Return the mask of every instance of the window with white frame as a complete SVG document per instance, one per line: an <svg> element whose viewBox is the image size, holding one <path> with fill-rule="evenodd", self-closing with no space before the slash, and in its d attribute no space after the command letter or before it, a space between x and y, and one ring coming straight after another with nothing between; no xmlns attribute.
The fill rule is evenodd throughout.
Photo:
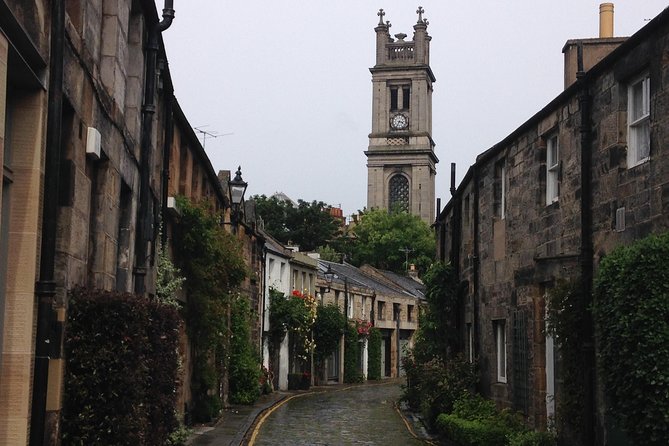
<svg viewBox="0 0 669 446"><path fill-rule="evenodd" d="M559 152L557 135L552 135L547 139L546 152L546 204L549 205L557 201L559 196Z"/></svg>
<svg viewBox="0 0 669 446"><path fill-rule="evenodd" d="M349 319L353 318L354 299L355 299L354 295L352 293L349 297L347 305L347 316Z"/></svg>
<svg viewBox="0 0 669 446"><path fill-rule="evenodd" d="M636 79L628 85L628 167L632 167L642 163L648 160L650 155L650 81L649 74L646 73Z"/></svg>
<svg viewBox="0 0 669 446"><path fill-rule="evenodd" d="M505 320L495 320L493 323L494 334L496 350L496 359L497 381L503 383L507 382L506 358L507 348L505 328Z"/></svg>

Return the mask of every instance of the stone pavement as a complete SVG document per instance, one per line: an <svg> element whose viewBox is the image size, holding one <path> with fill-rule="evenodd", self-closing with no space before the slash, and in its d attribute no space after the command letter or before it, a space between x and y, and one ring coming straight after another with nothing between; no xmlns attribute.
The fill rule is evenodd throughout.
<svg viewBox="0 0 669 446"><path fill-rule="evenodd" d="M254 405L236 405L223 411L222 415L216 423L212 426L198 426L193 429L193 434L186 444L190 446L236 446L242 444L243 438L260 414L293 393L289 392L276 391L269 394L263 395L258 399Z"/></svg>

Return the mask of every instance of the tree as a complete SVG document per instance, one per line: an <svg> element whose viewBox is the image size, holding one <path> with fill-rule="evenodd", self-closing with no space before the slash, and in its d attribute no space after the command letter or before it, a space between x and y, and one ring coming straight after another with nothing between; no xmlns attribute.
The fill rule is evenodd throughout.
<svg viewBox="0 0 669 446"><path fill-rule="evenodd" d="M257 195L252 198L256 203L256 211L264 222L266 231L280 242L285 243L291 242L299 246L302 251L314 251L321 247L326 246L328 242L336 237L340 229L340 223L329 212L330 206L321 201L308 202L300 199L296 207L290 202L273 197L268 198L264 195Z"/></svg>
<svg viewBox="0 0 669 446"><path fill-rule="evenodd" d="M365 213L358 225L353 228L354 237L350 240L352 257L351 262L356 265L369 264L379 268L401 273L406 271L407 249L408 251L408 264L415 264L420 271L426 271L433 261L436 246L434 234L430 227L417 216L404 212L388 212L384 210L373 210Z"/></svg>

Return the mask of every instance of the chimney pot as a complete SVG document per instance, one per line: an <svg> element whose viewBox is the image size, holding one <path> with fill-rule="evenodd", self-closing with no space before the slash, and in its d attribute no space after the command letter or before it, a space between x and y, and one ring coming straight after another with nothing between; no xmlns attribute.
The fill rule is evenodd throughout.
<svg viewBox="0 0 669 446"><path fill-rule="evenodd" d="M599 38L612 38L614 35L614 3L602 3L599 8L600 10L600 23Z"/></svg>

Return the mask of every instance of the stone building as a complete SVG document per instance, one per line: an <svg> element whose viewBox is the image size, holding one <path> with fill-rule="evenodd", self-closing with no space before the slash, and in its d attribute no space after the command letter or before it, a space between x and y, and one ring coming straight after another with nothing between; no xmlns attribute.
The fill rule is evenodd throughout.
<svg viewBox="0 0 669 446"><path fill-rule="evenodd" d="M372 129L369 135L369 146L366 152L368 175L367 208L390 209L400 209L416 215L429 224L434 223L435 207L435 181L437 158L434 152L435 143L432 139L432 84L436 80L429 65L429 47L431 39L427 32L428 21L423 18L423 9L418 7L418 20L414 27L413 41L405 41L406 34L397 33L394 40L389 33L391 22L384 22L385 11L379 10L379 23L376 28L376 65L371 68L373 89L372 100Z"/></svg>
<svg viewBox="0 0 669 446"><path fill-rule="evenodd" d="M319 303L324 304L336 304L346 316L348 321L369 322L380 330L382 336L381 359L381 377L397 377L402 375L401 360L405 351L413 345L413 336L418 327L418 312L424 298L422 284L414 280L386 271L382 271L367 265L359 268L346 263L337 263L319 260L319 267L317 285ZM325 374L323 378L326 382L344 382L344 344L340 342L339 350L326 360ZM366 339L363 339L361 348L360 369L363 377L367 377L368 352ZM333 280L329 287L324 274L329 269L334 272Z"/></svg>
<svg viewBox="0 0 669 446"><path fill-rule="evenodd" d="M0 444L58 444L63 391L64 365L62 345L68 290L80 286L150 295L155 294L156 244L163 240L171 253L171 234L179 214L173 198L180 194L194 201L208 200L214 210L225 210L225 221L230 221L227 185L222 186L175 97L161 35L173 20L172 1L167 0L161 18L153 1L143 0L61 2L0 0L0 156L4 167L0 214ZM246 223L240 233L252 271L257 272L262 254L254 226ZM182 336L185 364L179 409L184 411L190 400L188 339ZM259 303L263 285L250 277L242 290ZM161 219L163 224L162 240L158 236Z"/></svg>
<svg viewBox="0 0 669 446"><path fill-rule="evenodd" d="M463 284L459 319L464 351L479 363L482 392L502 405L523 411L532 425L543 428L555 413L555 402L560 400L559 356L555 353L553 340L545 331L546 294L561 279L581 279L586 297L592 287L592 281L600 259L616 247L648 235L669 230L669 222L668 99L666 80L669 75L669 10L665 10L632 37L617 40L604 33L600 39L572 40L565 45L565 90L512 133L477 158L452 196L437 218L438 256L453 263ZM587 444L605 444L614 427L607 421L605 399L601 393L586 393L591 396L586 403ZM588 325L589 340L581 346L587 359L584 372L594 388L596 381L592 325Z"/></svg>

